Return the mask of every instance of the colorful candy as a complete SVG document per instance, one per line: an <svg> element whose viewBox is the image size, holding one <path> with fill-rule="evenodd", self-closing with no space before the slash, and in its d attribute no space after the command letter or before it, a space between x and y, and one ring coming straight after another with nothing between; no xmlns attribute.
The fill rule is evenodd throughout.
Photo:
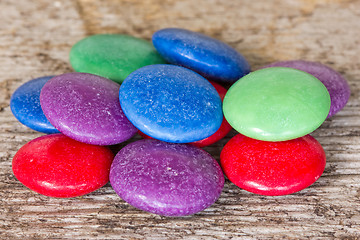
<svg viewBox="0 0 360 240"><path fill-rule="evenodd" d="M11 110L14 115L21 123L30 128L37 131L45 133L60 133L48 120L45 116L41 108L40 101L40 93L42 88L47 81L54 76L45 76L47 77L42 77L31 80L22 85L12 94L10 102L10 106Z"/></svg>
<svg viewBox="0 0 360 240"><path fill-rule="evenodd" d="M61 134L52 134L37 138L24 145L16 154L13 159L12 166L15 177L23 184L32 190L47 196L63 198L74 197L84 195L96 190L104 185L108 182L110 167L114 156L109 148L101 146L96 146L78 142Z"/></svg>
<svg viewBox="0 0 360 240"><path fill-rule="evenodd" d="M309 135L299 138L287 141L279 142L270 142L257 140L238 134L229 141L224 147L221 153L220 160L222 168L225 174L234 184L243 189L257 194L266 195L281 195L290 194L301 190L311 185L320 177L324 170L326 161L325 153L322 147L314 138Z"/></svg>
<svg viewBox="0 0 360 240"><path fill-rule="evenodd" d="M300 137L310 133L319 127L324 121L329 113L330 105L330 97L326 88L320 81L310 74L295 69L279 67L272 67L259 70L251 73L242 78L233 85L228 91L223 102L223 106L224 116L232 127L242 134L255 139L267 141L284 141Z"/></svg>
<svg viewBox="0 0 360 240"><path fill-rule="evenodd" d="M203 139L215 133L219 128L223 120L221 99L215 89L208 81L198 74L185 68L178 66L160 64L156 65L147 66L137 70L128 76L121 86L120 91L120 104L127 118L141 131L147 135L160 140L168 142L183 143L191 142Z"/></svg>
<svg viewBox="0 0 360 240"><path fill-rule="evenodd" d="M232 138L223 148L220 158L221 165L228 179L244 190L263 195L282 195L297 192L313 184L323 173L326 161L325 153L320 144L308 134L321 125L324 120L342 109L348 100L350 93L348 84L338 73L321 64L302 61L278 62L249 74L250 66L241 54L226 44L202 34L182 29L169 28L156 32L152 39L155 48L147 41L126 35L116 34L106 34L90 36L75 44L71 50L70 61L75 70L87 73L68 73L53 77L46 77L32 80L16 90L11 99L11 109L19 121L36 130L48 133L59 131L63 133L44 136L25 144L15 155L13 161L13 172L20 182L38 193L53 197L75 197L89 193L106 184L109 179L114 190L123 199L138 209L165 216L184 216L199 212L213 204L219 197L224 185L224 177L220 166L212 156L199 148L209 145L223 138L233 127L241 133ZM122 148L116 156L107 147L94 145L111 145L120 143L132 137L139 130L153 138L134 142ZM219 85L208 81L203 77L225 83L235 83L228 91ZM165 59L174 65L165 65Z"/></svg>
<svg viewBox="0 0 360 240"><path fill-rule="evenodd" d="M327 117L329 118L334 115L343 108L346 104L350 96L350 88L346 80L339 73L332 69L320 63L300 60L294 60L292 61L286 61L276 62L266 66L263 68L272 67L288 67L293 68L304 71L314 76L322 82L325 86L330 94L331 104L329 113Z"/></svg>
<svg viewBox="0 0 360 240"><path fill-rule="evenodd" d="M99 34L84 38L73 46L70 53L70 62L75 71L90 73L108 78L120 83L132 72L141 67L148 65L165 63L161 56L157 53L152 44L145 40L126 35L118 34Z"/></svg>
<svg viewBox="0 0 360 240"><path fill-rule="evenodd" d="M220 195L224 185L224 178L220 167L217 162L210 154L196 147L186 144L176 144L163 142L153 139L145 139L130 144L124 147L116 156L112 164L110 174L110 182L116 193L124 200L135 207L150 212L167 216L180 216L189 215L201 211L214 203Z"/></svg>
<svg viewBox="0 0 360 240"><path fill-rule="evenodd" d="M125 116L121 109L118 97L119 84L102 77L85 73L67 73L55 77L46 83L41 92L40 99L41 105L45 115L54 126L61 132L67 136L81 142L98 145L111 145L120 143L127 140L136 134L137 130L129 121Z"/></svg>
<svg viewBox="0 0 360 240"><path fill-rule="evenodd" d="M250 72L250 66L244 57L234 49L228 45L220 41L202 34L183 29L171 28L167 28L155 32L152 38L153 43L157 51L169 62L173 64L180 65L195 71L207 78L218 81L232 83Z"/></svg>

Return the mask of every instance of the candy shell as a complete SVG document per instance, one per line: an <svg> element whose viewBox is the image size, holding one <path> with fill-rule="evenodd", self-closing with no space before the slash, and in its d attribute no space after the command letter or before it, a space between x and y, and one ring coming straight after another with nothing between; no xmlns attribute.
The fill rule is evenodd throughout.
<svg viewBox="0 0 360 240"><path fill-rule="evenodd" d="M299 138L287 141L279 142L270 142L257 140L238 134L229 141L224 147L221 153L220 160L223 171L230 181L239 187L250 192L263 195L270 195L270 196L290 194L301 190L311 185L320 177L324 170L326 162L325 152L317 140L309 135Z"/></svg>
<svg viewBox="0 0 360 240"><path fill-rule="evenodd" d="M325 86L317 79L313 76L305 72L291 68L273 67L255 71L245 76L231 86L226 95L223 102L223 106L224 116L232 127L240 133L255 139L267 141L284 141L300 137L310 133L319 127L324 121L329 113L330 105L330 96Z"/></svg>
<svg viewBox="0 0 360 240"><path fill-rule="evenodd" d="M220 41L202 34L183 29L173 28L167 28L155 32L152 38L153 43L156 49L168 62L194 70L208 79L217 81L233 83L243 76L250 72L250 66L244 57L233 48L226 44Z"/></svg>
<svg viewBox="0 0 360 240"><path fill-rule="evenodd" d="M47 76L30 80L19 87L12 95L10 101L10 107L13 114L21 123L30 128L37 131L50 134L53 133L60 133L48 120L45 116L41 108L40 101L40 93L42 88L47 81L54 76Z"/></svg>
<svg viewBox="0 0 360 240"><path fill-rule="evenodd" d="M141 131L145 134L160 140L169 142L184 143L191 142L203 139L215 133L219 129L223 118L221 104L221 99L213 86L208 81L198 74L188 69L179 66L158 64L144 67L135 71L127 77L121 86L120 91L120 103L123 110L128 119Z"/></svg>
<svg viewBox="0 0 360 240"><path fill-rule="evenodd" d="M163 142L153 139L144 139L130 144L124 147L116 156L112 164L110 172L110 182L116 193L124 200L133 206L142 210L161 215L168 216L183 216L193 214L203 210L213 204L219 197L224 185L224 177L221 168L215 159L208 153L194 146L186 144L176 144Z"/></svg>
<svg viewBox="0 0 360 240"><path fill-rule="evenodd" d="M188 143L198 147L205 147L217 142L223 138L230 132L232 128L226 120L224 116L223 119L222 123L220 127L215 133L208 137L198 141ZM225 88L215 82L209 81L214 87L218 93L221 99L222 101L227 91ZM137 132L144 138L148 139L152 137L150 137L140 131Z"/></svg>
<svg viewBox="0 0 360 240"><path fill-rule="evenodd" d="M331 68L324 65L320 63L300 60L293 60L291 61L282 61L273 63L264 67L264 68L271 67L288 67L304 71L314 76L322 82L325 86L330 94L331 102L330 110L327 119L334 115L342 109L346 104L350 96L350 88L346 80L337 72Z"/></svg>
<svg viewBox="0 0 360 240"><path fill-rule="evenodd" d="M41 105L45 115L54 126L61 132L69 137L81 142L98 145L111 145L120 143L127 140L136 134L137 130L128 120L121 109L118 97L119 85L111 80L95 75L84 73L67 73L55 77L46 83L41 92L40 99Z"/></svg>
<svg viewBox="0 0 360 240"><path fill-rule="evenodd" d="M110 167L114 156L109 148L101 146L96 146L79 142L69 138L62 134L52 134L37 138L24 145L15 155L12 163L12 167L15 177L24 185L34 191L47 196L54 197L64 198L80 196L89 193L98 189L108 182Z"/></svg>
<svg viewBox="0 0 360 240"><path fill-rule="evenodd" d="M96 74L110 79L120 83L133 71L141 67L148 65L165 63L165 61L156 51L150 42L145 40L127 35L119 34L98 34L83 39L75 44L70 51L70 62L75 71Z"/></svg>

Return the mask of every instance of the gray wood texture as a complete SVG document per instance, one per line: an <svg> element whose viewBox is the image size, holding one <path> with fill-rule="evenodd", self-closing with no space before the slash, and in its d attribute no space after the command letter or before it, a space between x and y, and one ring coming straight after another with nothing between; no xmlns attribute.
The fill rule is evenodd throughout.
<svg viewBox="0 0 360 240"><path fill-rule="evenodd" d="M16 1L0 0L0 180L0 239L225 239L360 239L360 96L360 0L274 0L264 1L242 0L106 0L102 1L88 0L39 0L35 1L27 0ZM348 104L340 113L328 120L312 134L323 146L327 155L326 169L322 177L310 187L293 195L274 197L260 196L244 191L227 181L222 195L212 207L192 216L177 218L162 217L135 209L117 196L109 184L97 191L82 197L67 199L50 198L30 191L15 179L11 169L12 157L23 144L41 135L20 124L11 114L9 103L12 92L23 83L33 78L48 75L54 75L72 71L68 61L68 53L74 43L86 36L99 33L125 33L149 39L153 32L164 27L181 27L204 33L226 42L241 52L250 62L254 70L273 61L299 59L321 62L341 72L349 82L352 93ZM231 132L226 139L206 149L218 159L222 147L235 132Z"/></svg>

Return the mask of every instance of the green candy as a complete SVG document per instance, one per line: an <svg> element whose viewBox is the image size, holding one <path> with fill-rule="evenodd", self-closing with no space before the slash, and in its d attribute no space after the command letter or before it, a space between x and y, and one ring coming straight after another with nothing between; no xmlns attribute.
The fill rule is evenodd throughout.
<svg viewBox="0 0 360 240"><path fill-rule="evenodd" d="M85 38L75 44L70 51L70 62L75 71L89 73L108 78L116 82L120 83L132 72L146 65L159 64L166 63L164 59L158 54L152 44L148 41L127 35L117 34L100 34Z"/></svg>
<svg viewBox="0 0 360 240"><path fill-rule="evenodd" d="M325 120L329 112L330 106L330 97L326 88L318 79L311 75L302 71L290 68L278 67L267 68L252 72L239 80L229 89L223 101L223 106L224 116L232 127L243 135L256 139L266 141L284 141L300 137L310 133L319 127Z"/></svg>

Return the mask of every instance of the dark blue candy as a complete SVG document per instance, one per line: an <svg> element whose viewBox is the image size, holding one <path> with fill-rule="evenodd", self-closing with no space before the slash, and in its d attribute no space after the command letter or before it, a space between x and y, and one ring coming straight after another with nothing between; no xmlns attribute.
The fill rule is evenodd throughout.
<svg viewBox="0 0 360 240"><path fill-rule="evenodd" d="M220 126L222 121L222 104L219 96L215 89L208 81L198 74L188 69L179 66L159 64L147 66L139 69L129 75L122 84L120 88L120 103L123 110L128 119L142 132L154 138L164 141L178 143L183 143L195 141L203 139L215 133Z"/></svg>
<svg viewBox="0 0 360 240"><path fill-rule="evenodd" d="M233 83L250 72L250 66L244 57L234 49L228 45L222 42L199 33L194 32L182 29L168 28L156 32L152 38L153 44L159 53L169 62L173 64L180 65L195 71L209 79L217 81Z"/></svg>
<svg viewBox="0 0 360 240"><path fill-rule="evenodd" d="M11 110L14 115L21 123L34 130L45 133L59 133L59 131L52 126L45 116L41 108L40 103L40 93L42 88L48 80L54 76L47 76L45 77L37 78L29 81L19 87L13 94L10 101L10 106Z"/></svg>

